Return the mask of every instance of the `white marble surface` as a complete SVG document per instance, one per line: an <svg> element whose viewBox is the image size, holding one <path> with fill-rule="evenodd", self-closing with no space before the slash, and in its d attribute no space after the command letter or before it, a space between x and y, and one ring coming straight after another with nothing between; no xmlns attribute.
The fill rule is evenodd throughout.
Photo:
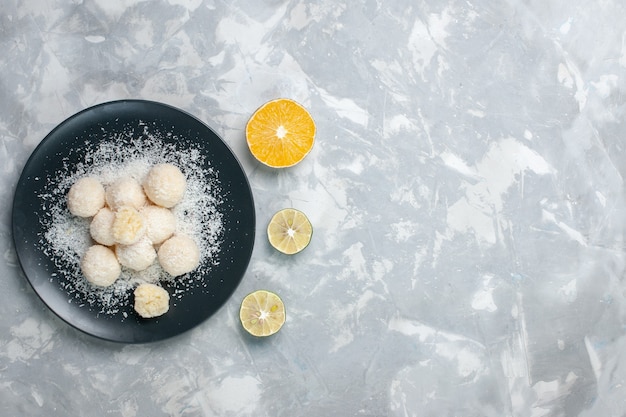
<svg viewBox="0 0 626 417"><path fill-rule="evenodd" d="M626 209L623 177L626 173L626 10L623 0L387 1L213 0L5 0L0 7L0 250L0 415L95 416L618 416L626 414L626 303L624 239ZM217 314L192 331L160 343L141 345L108 344L74 330L51 313L31 290L19 268L11 238L11 199L22 167L35 146L62 120L91 105L121 98L160 100L194 114L220 133L243 164L253 189L257 214L257 238L250 266L234 296ZM315 149L299 166L280 171L263 168L251 158L244 140L244 124L260 103L281 96L293 98L308 107L319 126ZM240 298L257 287L275 290L285 299L289 319L279 335L257 342L242 334L237 315ZM289 205L307 212L316 230L310 247L296 257L279 256L266 242L264 228L272 213Z"/></svg>

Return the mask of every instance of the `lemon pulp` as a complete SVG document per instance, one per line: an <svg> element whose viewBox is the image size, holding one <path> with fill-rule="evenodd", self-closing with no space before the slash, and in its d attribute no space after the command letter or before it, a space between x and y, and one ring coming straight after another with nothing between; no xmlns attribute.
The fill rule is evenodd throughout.
<svg viewBox="0 0 626 417"><path fill-rule="evenodd" d="M242 301L240 309L240 320L244 329L254 336L262 337L271 335L277 332L284 324L286 317L284 303L278 295L270 291L264 290L257 290L247 295Z"/></svg>
<svg viewBox="0 0 626 417"><path fill-rule="evenodd" d="M270 244L276 249L283 253L291 255L299 252L308 246L311 240L312 234L312 226L306 215L300 211L292 208L287 208L281 210L274 214L269 223L267 229L267 233Z"/></svg>

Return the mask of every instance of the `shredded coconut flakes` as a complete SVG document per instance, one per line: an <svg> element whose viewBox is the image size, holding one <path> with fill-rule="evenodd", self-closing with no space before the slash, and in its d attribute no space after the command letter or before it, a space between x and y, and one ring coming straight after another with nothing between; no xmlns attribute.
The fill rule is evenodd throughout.
<svg viewBox="0 0 626 417"><path fill-rule="evenodd" d="M160 129L150 129L150 124L140 122L144 129L142 137L133 137L132 127L106 141L95 143L88 140L84 143L85 156L78 164L70 164L68 156L63 162L63 169L48 178L44 192L39 196L42 200L42 212L40 219L44 232L38 243L39 247L55 264L57 271L51 278L51 282L58 281L68 294L68 302L95 310L100 314L113 315L127 308L133 289L141 283L162 283L168 286L173 301L181 300L190 288L205 288L209 270L216 265L223 233L221 186L217 173L192 141L173 137L168 133L168 140L177 139L174 143L164 141ZM82 177L94 176L106 187L122 176L132 177L141 183L150 168L158 163L170 163L178 166L188 180L183 200L171 209L177 221L177 233L187 234L195 240L200 250L200 266L192 272L178 277L172 277L161 268L156 261L146 270L138 272L122 267L122 274L113 285L103 288L92 285L83 276L80 269L80 261L87 248L94 244L89 233L90 219L81 218L71 215L66 204L67 193L72 184Z"/></svg>

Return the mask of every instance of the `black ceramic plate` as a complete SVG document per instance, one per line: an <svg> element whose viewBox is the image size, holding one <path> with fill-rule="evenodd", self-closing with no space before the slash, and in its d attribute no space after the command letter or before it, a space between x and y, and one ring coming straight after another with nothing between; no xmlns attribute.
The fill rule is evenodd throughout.
<svg viewBox="0 0 626 417"><path fill-rule="evenodd" d="M254 241L255 215L253 200L249 184L240 164L227 145L206 125L192 116L176 108L155 102L136 100L125 100L106 103L89 108L69 118L54 129L37 147L27 162L17 185L13 206L13 237L20 264L34 290L48 307L67 323L88 334L107 340L126 343L140 343L160 340L180 334L203 322L218 310L232 294L243 277L251 256ZM108 141L117 141L116 145L132 145L133 137L146 135L146 131L157 135L165 142L178 149L193 146L204 156L203 162L219 180L219 211L222 215L221 243L214 264L199 277L197 272L190 273L185 291L179 291L179 298L172 302L170 309L165 315L155 319L142 319L134 311L130 302L114 313L103 314L98 302L89 304L68 293L67 288L74 276L64 276L55 257L45 250L46 223L41 221L45 206L41 196L49 191L50 181L54 182L58 172L68 171L84 162L87 150Z"/></svg>

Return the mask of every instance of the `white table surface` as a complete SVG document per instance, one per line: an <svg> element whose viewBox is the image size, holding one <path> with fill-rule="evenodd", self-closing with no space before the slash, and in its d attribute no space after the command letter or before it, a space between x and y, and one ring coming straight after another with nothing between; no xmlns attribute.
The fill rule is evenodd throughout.
<svg viewBox="0 0 626 417"><path fill-rule="evenodd" d="M169 0L7 0L0 7L0 339L0 414L8 416L482 416L623 416L626 412L626 298L624 240L626 209L623 177L626 172L626 8L622 0L389 1ZM215 315L189 332L156 344L127 345L105 342L73 329L44 306L21 272L12 241L11 202L21 170L36 145L62 120L94 104L125 98L155 100L181 108L204 121L223 137L243 166L252 187L257 215L256 241L250 265L234 295ZM277 97L289 97L308 107L319 128L314 149L301 164L285 170L264 169L249 155L244 136L245 123L258 105ZM289 318L279 334L259 342L243 336L237 316L241 297L257 288L272 289L284 298ZM264 230L272 212L289 205L307 212L315 228L311 246L295 257L281 256L268 245Z"/></svg>

